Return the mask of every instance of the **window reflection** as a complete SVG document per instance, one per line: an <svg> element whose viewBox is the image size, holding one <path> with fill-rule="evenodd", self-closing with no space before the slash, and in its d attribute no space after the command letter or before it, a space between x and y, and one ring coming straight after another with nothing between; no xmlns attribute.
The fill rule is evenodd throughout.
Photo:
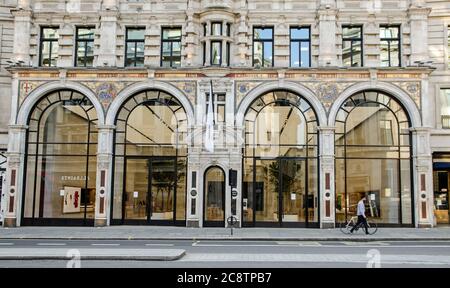
<svg viewBox="0 0 450 288"><path fill-rule="evenodd" d="M24 217L39 221L47 219L93 219L95 211L96 177L96 160L97 122L95 108L85 96L73 91L58 91L44 97L33 111L29 119L27 166L25 205Z"/></svg>
<svg viewBox="0 0 450 288"><path fill-rule="evenodd" d="M356 206L362 194L366 196L366 214L373 221L386 224L412 224L410 166L410 158L409 121L406 113L396 100L385 94L374 91L368 91L354 95L345 101L337 115L335 139L336 155L336 221L341 222L356 214Z"/></svg>

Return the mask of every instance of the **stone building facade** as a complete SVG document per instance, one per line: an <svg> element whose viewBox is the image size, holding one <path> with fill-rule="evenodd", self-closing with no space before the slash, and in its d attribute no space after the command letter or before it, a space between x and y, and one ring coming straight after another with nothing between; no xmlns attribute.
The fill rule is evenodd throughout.
<svg viewBox="0 0 450 288"><path fill-rule="evenodd" d="M141 224L225 227L229 216L235 216L240 226L332 227L354 214L354 206L361 195L367 196L367 209L374 221L387 226L431 227L448 221L448 190L450 164L450 125L444 105L450 105L450 7L448 1L402 0L314 0L302 1L230 0L136 1L114 0L93 1L77 0L4 0L0 8L1 82L0 148L7 148L7 163L2 201L5 226L38 225L92 225ZM206 118L208 104L214 106L215 124L208 128ZM235 188L228 184L233 170L237 172ZM207 141L214 141L214 150L204 148ZM212 140L205 137L210 127L213 131Z"/></svg>

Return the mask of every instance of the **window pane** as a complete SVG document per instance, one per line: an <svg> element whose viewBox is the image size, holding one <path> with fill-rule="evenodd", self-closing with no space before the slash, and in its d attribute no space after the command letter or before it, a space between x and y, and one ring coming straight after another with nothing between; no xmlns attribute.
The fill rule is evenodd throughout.
<svg viewBox="0 0 450 288"><path fill-rule="evenodd" d="M212 47L211 52L211 64L214 65L218 65L220 64L221 52L221 42L211 42Z"/></svg>
<svg viewBox="0 0 450 288"><path fill-rule="evenodd" d="M132 66L134 62L135 48L135 43L131 42L129 43L127 43L126 58L126 66Z"/></svg>
<svg viewBox="0 0 450 288"><path fill-rule="evenodd" d="M441 89L440 97L441 111L442 127L445 128L450 128L450 89Z"/></svg>
<svg viewBox="0 0 450 288"><path fill-rule="evenodd" d="M262 66L262 52L263 46L262 42L254 42L254 66Z"/></svg>
<svg viewBox="0 0 450 288"><path fill-rule="evenodd" d="M92 42L93 41L89 42L80 41L77 45L78 49L77 50L77 66L84 66L91 67L93 64L93 57L94 59L93 53L93 49L94 43ZM85 54L86 52L86 56L85 58Z"/></svg>
<svg viewBox="0 0 450 288"><path fill-rule="evenodd" d="M127 39L130 40L144 40L144 37L145 29L127 29Z"/></svg>
<svg viewBox="0 0 450 288"><path fill-rule="evenodd" d="M181 40L181 29L179 28L164 28L163 31L163 40Z"/></svg>
<svg viewBox="0 0 450 288"><path fill-rule="evenodd" d="M384 67L388 67L390 63L389 62L389 54L388 41L381 41L380 46L380 54L381 66Z"/></svg>
<svg viewBox="0 0 450 288"><path fill-rule="evenodd" d="M362 66L361 51L361 42L359 41L353 41L352 53L353 55L353 61L351 66L354 67L358 67Z"/></svg>
<svg viewBox="0 0 450 288"><path fill-rule="evenodd" d="M299 51L300 51L299 47L300 42L291 42L291 53L290 51L291 59L291 67L300 67L300 58Z"/></svg>
<svg viewBox="0 0 450 288"><path fill-rule="evenodd" d="M215 36L221 36L222 23L212 23L212 35Z"/></svg>
<svg viewBox="0 0 450 288"><path fill-rule="evenodd" d="M50 48L51 42L50 42L47 41L42 43L41 52L41 66L45 66L47 67L51 66L50 61Z"/></svg>
<svg viewBox="0 0 450 288"><path fill-rule="evenodd" d="M181 56L181 42L173 42L172 47L173 50L172 51L173 56Z"/></svg>
<svg viewBox="0 0 450 288"><path fill-rule="evenodd" d="M357 38L355 39L361 38L361 32L362 28L360 27L343 27L343 38L347 39L350 38Z"/></svg>
<svg viewBox="0 0 450 288"><path fill-rule="evenodd" d="M292 28L291 31L291 39L300 40L298 39L308 40L309 38L309 28Z"/></svg>
<svg viewBox="0 0 450 288"><path fill-rule="evenodd" d="M264 42L264 67L271 67L272 65L272 57L273 59L272 52L272 42Z"/></svg>
<svg viewBox="0 0 450 288"><path fill-rule="evenodd" d="M77 31L77 38L80 39L94 39L94 28L78 28Z"/></svg>
<svg viewBox="0 0 450 288"><path fill-rule="evenodd" d="M380 38L399 38L399 28L397 27L380 27Z"/></svg>
<svg viewBox="0 0 450 288"><path fill-rule="evenodd" d="M52 41L51 44L52 45L51 48L50 63L52 64L49 66L56 67L57 65L58 51L59 46L57 41Z"/></svg>
<svg viewBox="0 0 450 288"><path fill-rule="evenodd" d="M59 37L58 32L58 28L54 27L56 28L43 28L42 35L43 38L48 39L57 39Z"/></svg>
<svg viewBox="0 0 450 288"><path fill-rule="evenodd" d="M144 64L144 44L143 42L139 42L138 44L137 42L136 55L136 62L135 66L142 67Z"/></svg>
<svg viewBox="0 0 450 288"><path fill-rule="evenodd" d="M218 122L224 122L225 120L225 105L221 104L219 104L217 110L218 108Z"/></svg>
<svg viewBox="0 0 450 288"><path fill-rule="evenodd" d="M342 57L343 65L346 66L351 66L351 41L345 41L343 42L343 46L342 53L343 51Z"/></svg>
<svg viewBox="0 0 450 288"><path fill-rule="evenodd" d="M310 65L309 61L310 55L309 46L309 42L302 42L301 45L301 67L309 67Z"/></svg>
<svg viewBox="0 0 450 288"><path fill-rule="evenodd" d="M400 66L399 59L399 41L391 41L390 44L391 63L391 66Z"/></svg>
<svg viewBox="0 0 450 288"><path fill-rule="evenodd" d="M254 39L264 39L271 40L273 37L273 29L271 28L255 28L254 31Z"/></svg>

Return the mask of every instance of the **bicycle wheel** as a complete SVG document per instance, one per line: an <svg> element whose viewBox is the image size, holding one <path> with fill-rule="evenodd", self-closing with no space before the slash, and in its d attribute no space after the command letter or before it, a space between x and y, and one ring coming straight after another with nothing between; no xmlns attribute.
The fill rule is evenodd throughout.
<svg viewBox="0 0 450 288"><path fill-rule="evenodd" d="M377 227L376 223L367 223L368 227L368 232L371 236L372 235L376 233L378 228Z"/></svg>
<svg viewBox="0 0 450 288"><path fill-rule="evenodd" d="M353 228L354 224L351 220L350 222L341 222L340 225L340 229L342 233L347 234L351 234L350 230Z"/></svg>

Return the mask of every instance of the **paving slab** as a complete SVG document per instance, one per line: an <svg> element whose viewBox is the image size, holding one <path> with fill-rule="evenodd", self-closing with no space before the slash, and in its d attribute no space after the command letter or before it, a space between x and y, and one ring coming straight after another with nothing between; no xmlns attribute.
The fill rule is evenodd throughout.
<svg viewBox="0 0 450 288"><path fill-rule="evenodd" d="M177 260L185 255L185 250L181 249L108 249L82 248L78 249L68 248L65 249L61 248L0 248L0 260L71 260L75 259L84 260L131 260L170 261Z"/></svg>

